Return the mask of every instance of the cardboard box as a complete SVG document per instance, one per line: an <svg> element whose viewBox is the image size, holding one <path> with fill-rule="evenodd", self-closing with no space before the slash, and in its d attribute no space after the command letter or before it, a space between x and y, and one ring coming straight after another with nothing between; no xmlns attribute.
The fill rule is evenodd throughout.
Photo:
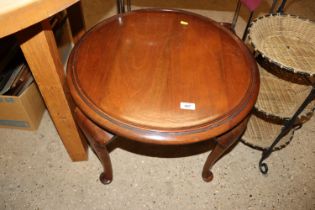
<svg viewBox="0 0 315 210"><path fill-rule="evenodd" d="M19 96L0 96L0 127L11 128L15 128L29 130L36 130L38 127L42 118L45 108L44 103L35 83L33 83Z"/></svg>

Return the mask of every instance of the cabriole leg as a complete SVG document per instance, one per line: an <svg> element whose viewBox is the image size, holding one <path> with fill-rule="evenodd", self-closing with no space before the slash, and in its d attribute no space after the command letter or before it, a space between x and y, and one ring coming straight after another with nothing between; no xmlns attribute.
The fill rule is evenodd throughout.
<svg viewBox="0 0 315 210"><path fill-rule="evenodd" d="M212 174L211 169L216 162L221 158L226 151L234 145L243 133L246 127L248 119L245 119L245 120L228 132L226 133L221 136L217 137L216 142L217 142L215 147L209 155L204 165L202 173L202 177L205 182L209 182L212 181L213 177L213 172Z"/></svg>
<svg viewBox="0 0 315 210"><path fill-rule="evenodd" d="M110 158L106 145L116 137L100 128L90 120L77 108L75 110L76 119L77 117L78 124L81 129L89 142L91 147L96 154L100 161L103 167L103 171L100 175L100 181L104 184L110 184L113 178L112 167Z"/></svg>

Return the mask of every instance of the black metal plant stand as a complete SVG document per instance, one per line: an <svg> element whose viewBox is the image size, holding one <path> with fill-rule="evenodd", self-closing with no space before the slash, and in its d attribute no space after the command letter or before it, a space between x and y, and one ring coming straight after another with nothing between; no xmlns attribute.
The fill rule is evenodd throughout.
<svg viewBox="0 0 315 210"><path fill-rule="evenodd" d="M268 165L264 162L272 153L274 148L283 137L292 129L298 129L302 127L302 125L301 124L297 125L296 122L298 117L304 110L311 101L315 100L315 85L313 85L311 91L304 101L292 117L287 121L286 121L279 134L269 148L265 150L262 152L262 156L259 162L259 168L262 174L267 174L268 172ZM283 10L287 1L288 0L282 0L281 4L280 5L277 10L277 13L283 13ZM273 13L273 11L278 0L274 0L272 6L269 13Z"/></svg>
<svg viewBox="0 0 315 210"><path fill-rule="evenodd" d="M270 156L273 151L273 149L282 138L292 129L296 126L296 121L298 117L303 111L311 101L315 100L315 85L313 85L312 89L309 94L306 98L305 100L295 113L284 125L281 131L275 140L268 149L267 149L263 151L262 156L259 162L259 168L261 172L261 173L266 174L268 173L268 167L266 163L263 161L265 160ZM301 126L302 125L298 125L300 129Z"/></svg>

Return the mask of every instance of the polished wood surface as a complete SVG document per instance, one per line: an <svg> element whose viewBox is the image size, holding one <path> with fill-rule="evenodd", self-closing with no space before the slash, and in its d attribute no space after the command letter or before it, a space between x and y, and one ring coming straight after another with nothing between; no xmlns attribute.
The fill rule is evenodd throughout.
<svg viewBox="0 0 315 210"><path fill-rule="evenodd" d="M70 57L68 65L68 82L72 96L82 111L101 127L117 135L140 141L161 144L183 144L196 142L215 137L231 129L245 119L254 105L258 94L259 80L257 66L253 58L243 43L227 29L210 19L194 14L186 12L166 10L142 10L115 16L101 23L88 32L75 47ZM195 110L184 109L180 107L181 102L187 102L195 104Z"/></svg>
<svg viewBox="0 0 315 210"><path fill-rule="evenodd" d="M111 161L109 153L108 146L115 138L115 137L120 138L108 132L97 125L86 116L82 112L79 108L76 108L75 111L77 121L80 127L88 140L91 147L97 156L101 163L103 167L103 171L100 175L100 181L104 184L110 184L113 179L113 174ZM213 149L207 158L202 171L202 177L205 182L211 182L214 176L211 170L215 163L226 154L227 151L231 150L240 138L240 136L244 133L249 117L249 116L236 126L227 132L221 135L209 140L215 144ZM189 144L189 152L193 151L194 147L192 144ZM167 145L163 145L165 150L167 146L168 148L171 146L179 146L177 145ZM179 149L172 154L176 156L178 152L183 149ZM115 142L121 143L123 139L120 139ZM139 148L139 145L133 145ZM148 148L145 149L148 151ZM133 142L129 142L132 144Z"/></svg>
<svg viewBox="0 0 315 210"><path fill-rule="evenodd" d="M90 145L102 164L103 168L103 172L100 175L100 181L104 184L110 184L113 178L112 166L109 154L106 145L115 138L113 135L107 132L96 125L90 120L77 108L75 110L75 115L77 119L78 124L89 142Z"/></svg>

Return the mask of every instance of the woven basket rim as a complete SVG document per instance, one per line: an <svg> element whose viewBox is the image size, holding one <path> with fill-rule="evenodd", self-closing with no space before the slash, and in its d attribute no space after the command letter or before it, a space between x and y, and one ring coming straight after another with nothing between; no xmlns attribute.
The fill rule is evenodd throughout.
<svg viewBox="0 0 315 210"><path fill-rule="evenodd" d="M315 77L315 72L311 73L312 72L306 72L298 69L298 70L288 66L286 66L280 63L274 59L269 57L263 52L257 48L257 47L253 41L253 39L251 36L251 31L253 26L262 19L266 18L277 17L287 17L299 19L299 20L314 24L315 27L315 22L312 20L295 15L289 14L279 13L275 13L277 14L267 14L254 19L250 24L248 30L248 40L249 44L253 47L255 53L256 53L260 54L263 58L268 60L271 63L278 66L279 67L283 70L292 73L297 74L302 76L311 77Z"/></svg>
<svg viewBox="0 0 315 210"><path fill-rule="evenodd" d="M276 124L283 124L292 117L298 108L303 102L311 91L312 87L311 86L292 83L275 76L259 65L260 75L261 81L260 85L261 91L254 108L255 114L261 118ZM315 108L315 101L312 101L297 118L296 124L304 123L309 120L312 116L314 112ZM271 102L268 96L273 95L264 89L270 87L269 84L273 84L273 92L278 93L277 96L279 95L288 100L285 102L279 98L274 98ZM275 106L278 107L283 107L283 102L287 108L286 112L279 111L277 112L271 108ZM283 95L285 93L292 96L286 97ZM280 100L282 103L278 104ZM279 110L283 110L282 108ZM290 110L290 112L287 111Z"/></svg>
<svg viewBox="0 0 315 210"><path fill-rule="evenodd" d="M264 146L251 137L245 135L246 131L245 131L244 135L241 137L240 141L244 144L254 149L262 151L266 150L270 147L272 143L271 142L269 146ZM281 150L282 149L289 145L292 140L293 140L296 129L297 130L302 127L299 125L294 125L288 132L286 135L288 135L288 136L286 141L277 142L279 143L273 148L273 151ZM283 127L283 125L282 125L271 123L266 120L259 117L254 114L254 118L255 117L259 120L261 120L267 122L268 124L276 126L280 128L280 127ZM271 140L275 140L276 137L276 135L274 139ZM280 131L280 129L279 128L279 133Z"/></svg>

